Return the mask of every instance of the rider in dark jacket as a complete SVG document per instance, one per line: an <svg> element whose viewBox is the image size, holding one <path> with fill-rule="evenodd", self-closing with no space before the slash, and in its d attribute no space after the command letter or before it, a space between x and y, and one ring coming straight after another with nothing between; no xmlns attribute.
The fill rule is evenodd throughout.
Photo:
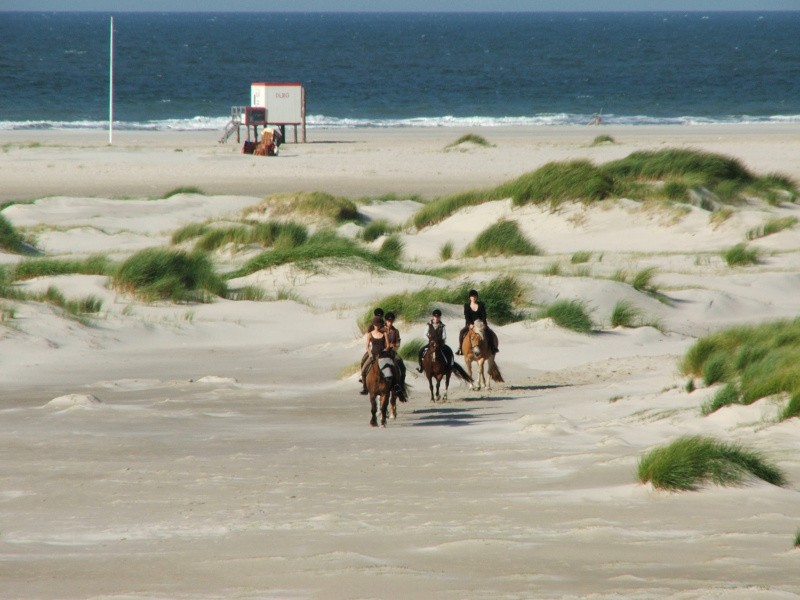
<svg viewBox="0 0 800 600"><path fill-rule="evenodd" d="M493 330L490 329L487 318L485 304L478 299L478 293L475 289L469 291L469 301L464 304L464 309L465 325L459 333L459 345L457 350L457 354L462 355L461 349L464 338L469 330L472 329L475 321L479 320L483 321L487 335L487 340L491 348L493 355L499 352L499 346L497 337Z"/></svg>

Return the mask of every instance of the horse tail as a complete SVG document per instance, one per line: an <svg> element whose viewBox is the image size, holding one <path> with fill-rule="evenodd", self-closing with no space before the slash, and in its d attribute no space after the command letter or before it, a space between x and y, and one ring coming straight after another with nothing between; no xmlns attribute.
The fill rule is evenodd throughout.
<svg viewBox="0 0 800 600"><path fill-rule="evenodd" d="M400 387L402 387L402 393L398 395L398 400L401 402L408 402L409 388L408 384L404 384Z"/></svg>
<svg viewBox="0 0 800 600"><path fill-rule="evenodd" d="M457 363L453 363L452 370L456 377L468 383L473 383L473 380L466 372L462 366Z"/></svg>
<svg viewBox="0 0 800 600"><path fill-rule="evenodd" d="M489 363L489 367L488 372L491 379L496 382L501 383L505 383L501 373L493 359Z"/></svg>

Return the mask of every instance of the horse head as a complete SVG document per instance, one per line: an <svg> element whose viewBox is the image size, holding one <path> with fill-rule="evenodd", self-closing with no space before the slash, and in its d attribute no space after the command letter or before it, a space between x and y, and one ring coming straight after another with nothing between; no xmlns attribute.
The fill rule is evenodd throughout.
<svg viewBox="0 0 800 600"><path fill-rule="evenodd" d="M391 381L393 377L393 361L390 357L382 356L378 358L378 368L380 372L382 377L386 380Z"/></svg>
<svg viewBox="0 0 800 600"><path fill-rule="evenodd" d="M481 351L480 346L484 339L484 324L481 320L477 320L473 323L473 327L467 333L467 339L473 355L478 359L481 355Z"/></svg>

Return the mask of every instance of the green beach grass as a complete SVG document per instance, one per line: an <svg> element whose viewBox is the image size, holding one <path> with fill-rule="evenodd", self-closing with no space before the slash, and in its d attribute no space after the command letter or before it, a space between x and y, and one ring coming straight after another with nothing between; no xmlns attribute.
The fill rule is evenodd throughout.
<svg viewBox="0 0 800 600"><path fill-rule="evenodd" d="M114 287L124 292L131 293L147 301L170 300L175 302L188 301L209 302L211 296L226 297L227 287L224 280L215 272L211 261L205 253L189 253L177 250L158 248L151 248L136 253L121 264L112 278Z"/></svg>
<svg viewBox="0 0 800 600"><path fill-rule="evenodd" d="M522 233L516 221L501 220L480 233L474 241L466 247L463 253L464 257L489 256L530 256L542 254L540 249Z"/></svg>
<svg viewBox="0 0 800 600"><path fill-rule="evenodd" d="M795 396L800 395L800 370L797 366L800 362L800 319L775 321L758 325L733 327L701 338L692 345L684 356L679 366L682 373L694 378L702 378L708 385L720 383L726 385L702 408L705 415L731 403L748 405L760 399L775 395L782 395L792 397L782 415L782 419L794 416Z"/></svg>
<svg viewBox="0 0 800 600"><path fill-rule="evenodd" d="M107 275L111 275L116 267L112 261L105 256L96 254L83 259L76 259L34 258L20 262L13 270L13 279L17 281L30 279L38 277L72 274Z"/></svg>
<svg viewBox="0 0 800 600"><path fill-rule="evenodd" d="M488 142L484 137L476 134L469 133L461 136L456 140L445 146L445 149L451 149L459 146L463 144L468 143L484 147L492 147L493 145Z"/></svg>
<svg viewBox="0 0 800 600"><path fill-rule="evenodd" d="M398 252L402 253L402 245L399 239L393 240L387 239L378 253L362 247L353 241L339 236L331 230L322 230L309 237L303 244L288 248L276 248L263 252L249 260L238 269L226 276L230 279L244 276L257 271L289 263L295 263L301 268L311 268L312 263L322 260L335 260L345 266L352 266L360 262L366 263L372 267L399 271Z"/></svg>
<svg viewBox="0 0 800 600"><path fill-rule="evenodd" d="M566 201L595 202L609 198L660 199L690 201L690 191L697 190L711 195L717 204L739 204L747 197L760 198L771 204L796 201L798 194L797 184L789 178L778 174L756 176L750 172L736 159L717 154L687 149L665 149L657 151L637 151L627 157L598 166L586 160L548 163L538 169L491 189L467 191L435 200L423 207L412 217L410 224L419 229L441 222L459 209L499 199L511 198L516 206L547 203L554 208Z"/></svg>
<svg viewBox="0 0 800 600"><path fill-rule="evenodd" d="M24 238L22 235L11 223L4 215L0 214L0 248L15 253L19 252L24 242Z"/></svg>
<svg viewBox="0 0 800 600"><path fill-rule="evenodd" d="M632 328L637 327L641 324L642 316L642 312L630 302L626 300L619 300L615 305L612 311L610 322L612 327L619 327Z"/></svg>
<svg viewBox="0 0 800 600"><path fill-rule="evenodd" d="M798 222L798 218L791 216L787 217L780 217L772 218L762 225L748 231L746 236L748 240L751 240L769 236L784 230L793 228Z"/></svg>
<svg viewBox="0 0 800 600"><path fill-rule="evenodd" d="M559 300L545 307L539 314L539 318L550 318L560 327L581 333L587 334L592 332L594 326L585 303L579 300Z"/></svg>
<svg viewBox="0 0 800 600"><path fill-rule="evenodd" d="M734 444L723 442L711 437L697 436L684 436L667 445L650 451L641 458L638 467L638 478L643 483L651 482L654 487L667 490L697 490L700 486L709 483L725 486L743 485L748 479L757 478L777 486L783 486L787 483L785 475L778 467L770 463L759 453Z"/></svg>
<svg viewBox="0 0 800 600"><path fill-rule="evenodd" d="M336 196L323 192L301 192L293 194L277 194L268 197L257 206L248 208L242 212L245 218L252 212L268 212L274 217L292 215L299 218L308 217L326 220L333 224L342 224L348 222L362 222L362 217L358 211L357 203L350 199Z"/></svg>
<svg viewBox="0 0 800 600"><path fill-rule="evenodd" d="M759 251L755 248L748 248L745 244L740 243L723 252L722 256L726 262L730 267L737 267L758 264L760 261Z"/></svg>

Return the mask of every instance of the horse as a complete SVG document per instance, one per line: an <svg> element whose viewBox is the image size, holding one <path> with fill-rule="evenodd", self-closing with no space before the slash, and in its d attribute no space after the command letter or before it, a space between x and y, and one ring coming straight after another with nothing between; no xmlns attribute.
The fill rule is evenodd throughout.
<svg viewBox="0 0 800 600"><path fill-rule="evenodd" d="M458 378L471 384L473 383L472 379L464 370L460 365L453 363L451 364L448 357L442 352L440 357L440 349L444 347L444 343L440 336L435 336L430 339L427 351L422 362L423 371L428 380L431 396L431 401L434 402L441 400L446 402L451 374L454 373ZM443 397L440 394L440 385L443 378L445 379L445 388ZM436 381L435 397L433 382L434 378Z"/></svg>
<svg viewBox="0 0 800 600"><path fill-rule="evenodd" d="M462 343L462 352L466 367L467 374L472 378L472 362L476 362L478 366L478 376L477 387L471 383L471 389L480 390L482 385L491 390L491 380L500 383L504 382L501 373L494 360L494 356L485 335L485 324L480 320L476 320L465 336ZM484 362L488 362L488 370L490 381L486 380L484 372Z"/></svg>
<svg viewBox="0 0 800 600"><path fill-rule="evenodd" d="M381 427L385 427L390 409L392 419L396 419L396 402L398 397L402 403L407 400L403 382L399 382L399 374L395 374L394 362L392 358L385 355L381 355L373 360L366 377L366 385L371 405L371 419L370 423L373 427L378 425L377 415L378 405L377 398L380 397Z"/></svg>

